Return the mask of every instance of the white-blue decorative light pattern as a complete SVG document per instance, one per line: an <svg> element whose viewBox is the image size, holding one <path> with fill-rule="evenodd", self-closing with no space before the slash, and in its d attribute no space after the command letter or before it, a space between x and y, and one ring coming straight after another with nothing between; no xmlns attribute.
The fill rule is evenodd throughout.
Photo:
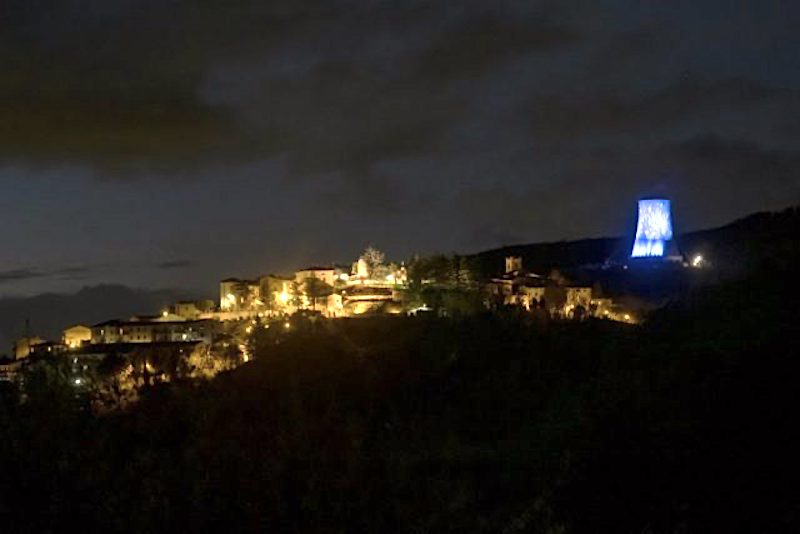
<svg viewBox="0 0 800 534"><path fill-rule="evenodd" d="M638 201L638 220L636 236L631 254L632 258L643 257L664 257L666 247L665 243L673 238L670 208L670 201L665 199L648 199Z"/></svg>

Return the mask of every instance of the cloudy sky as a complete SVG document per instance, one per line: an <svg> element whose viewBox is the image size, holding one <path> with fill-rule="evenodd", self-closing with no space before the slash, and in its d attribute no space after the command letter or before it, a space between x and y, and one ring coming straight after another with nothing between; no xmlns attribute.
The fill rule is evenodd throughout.
<svg viewBox="0 0 800 534"><path fill-rule="evenodd" d="M0 251L0 295L29 295L104 283L213 292L219 277L286 271L305 264L349 260L370 243L384 249L390 257L403 258L416 251L474 251L506 244L622 234L638 196L657 194L672 197L677 223L685 230L721 224L755 210L776 209L800 202L800 3L793 1L603 1L243 0L5 0L0 7L0 207L4 229Z"/></svg>

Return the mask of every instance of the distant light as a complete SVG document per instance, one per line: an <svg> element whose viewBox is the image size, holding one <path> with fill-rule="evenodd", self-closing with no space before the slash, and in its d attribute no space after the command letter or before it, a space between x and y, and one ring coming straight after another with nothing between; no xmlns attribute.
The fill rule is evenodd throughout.
<svg viewBox="0 0 800 534"><path fill-rule="evenodd" d="M291 327L291 326L290 322L286 322L284 325L285 330L286 329L290 329Z"/></svg>
<svg viewBox="0 0 800 534"><path fill-rule="evenodd" d="M75 378L74 380L74 384L77 386L81 385L82 383L82 379L80 378Z"/></svg>
<svg viewBox="0 0 800 534"><path fill-rule="evenodd" d="M693 267L700 267L704 261L704 259L702 255L698 254L692 259L691 263Z"/></svg>
<svg viewBox="0 0 800 534"><path fill-rule="evenodd" d="M629 314L625 314L624 317L625 320L628 321L632 318L631 317Z"/></svg>
<svg viewBox="0 0 800 534"><path fill-rule="evenodd" d="M165 310L162 313L163 318L168 316L168 312L169 311Z"/></svg>
<svg viewBox="0 0 800 534"><path fill-rule="evenodd" d="M287 292L283 291L278 296L279 301L284 304L286 304L289 300L290 296Z"/></svg>

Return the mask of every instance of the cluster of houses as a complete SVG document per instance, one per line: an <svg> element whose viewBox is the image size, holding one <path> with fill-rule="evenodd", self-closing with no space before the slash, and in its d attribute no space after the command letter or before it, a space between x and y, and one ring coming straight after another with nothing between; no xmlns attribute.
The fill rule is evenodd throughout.
<svg viewBox="0 0 800 534"><path fill-rule="evenodd" d="M403 264L384 263L382 253L369 248L362 257L350 267L312 267L299 270L291 277L267 275L251 280L230 278L220 282L220 298L218 303L211 300L185 301L176 302L158 315L144 315L106 321L91 326L75 325L64 330L60 340L52 341L29 335L16 340L11 357L0 361L0 381L13 379L24 364L37 358L58 354L67 355L81 368L112 354L123 356L144 348L182 351L187 353L200 347L207 351L220 338L230 339L223 346L231 345L244 352L245 343L241 338L250 332L251 325L238 329L229 325L247 324L258 319L272 319L291 315L301 310L308 310L329 318L357 316L371 313L401 313L401 290L407 286L407 269Z"/></svg>
<svg viewBox="0 0 800 534"><path fill-rule="evenodd" d="M485 285L490 301L503 306L516 306L528 311L543 310L551 317L570 319L580 319L592 316L622 322L635 323L633 314L608 298L601 297L589 286L572 284L556 273L546 276L537 274L524 270L521 257L510 256L505 259L505 272L501 277L493 278Z"/></svg>
<svg viewBox="0 0 800 534"><path fill-rule="evenodd" d="M12 380L26 363L41 357L56 355L66 355L72 358L74 364L85 370L87 366L102 360L110 354L125 356L142 347L173 350L187 354L201 344L209 346L220 330L218 322L208 319L191 319L166 311L159 315L151 316L134 316L124 320L109 320L92 326L74 325L64 330L60 341L49 341L37 336L25 336L16 341L12 350L12 358L0 362L0 381Z"/></svg>
<svg viewBox="0 0 800 534"><path fill-rule="evenodd" d="M372 312L401 313L402 292L408 283L408 272L404 264L383 264L382 254L368 250L363 256L350 266L309 267L296 271L292 277L267 275L254 279L229 278L220 282L219 306L217 312L200 316L222 320L250 318L255 315L261 316L288 315L300 310L313 310L328 318L359 316Z"/></svg>
<svg viewBox="0 0 800 534"><path fill-rule="evenodd" d="M158 315L109 320L92 326L76 325L64 330L60 341L51 341L28 335L15 342L12 358L0 363L0 380L12 378L25 360L33 356L70 354L76 364L86 359L96 361L111 353L123 355L144 346L191 350L199 345L210 347L219 336L231 332L225 325L248 324L252 321L285 317L304 310L329 318L355 317L373 314L417 313L420 308L408 309L404 296L409 286L409 275L405 264L384 263L382 253L369 248L358 261L348 266L311 267L299 270L290 277L267 275L252 279L230 278L220 281L219 302L209 300L177 302ZM614 304L611 300L594 295L592 287L571 284L557 276L543 276L524 270L521 257L505 258L505 273L482 284L487 306L493 308L510 306L563 319L580 319L591 316L626 322L634 322L632 315ZM240 347L243 340L233 340Z"/></svg>

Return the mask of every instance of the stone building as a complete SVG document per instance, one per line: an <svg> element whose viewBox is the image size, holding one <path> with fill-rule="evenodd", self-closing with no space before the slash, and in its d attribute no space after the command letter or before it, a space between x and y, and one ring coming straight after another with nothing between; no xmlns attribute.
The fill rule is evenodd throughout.
<svg viewBox="0 0 800 534"><path fill-rule="evenodd" d="M205 341L210 341L215 323L207 320L189 321L129 320L130 321L112 320L94 325L91 329L92 333L91 344L144 343L167 342Z"/></svg>
<svg viewBox="0 0 800 534"><path fill-rule="evenodd" d="M82 325L76 325L63 330L62 341L65 346L70 349L74 349L79 347L86 343L91 342L92 335L92 331L90 327Z"/></svg>

